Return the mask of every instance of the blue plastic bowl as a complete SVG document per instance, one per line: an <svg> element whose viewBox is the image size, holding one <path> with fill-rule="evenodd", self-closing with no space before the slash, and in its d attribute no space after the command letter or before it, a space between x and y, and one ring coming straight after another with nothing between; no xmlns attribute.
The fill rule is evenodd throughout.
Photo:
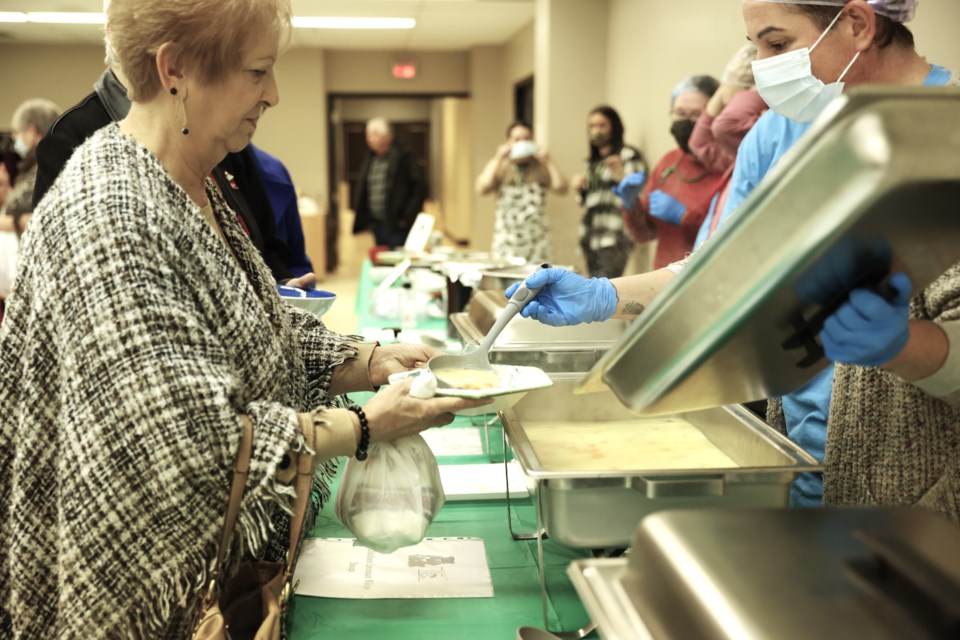
<svg viewBox="0 0 960 640"><path fill-rule="evenodd" d="M331 308L336 299L336 294L331 292L317 289L308 290L282 285L277 285L277 289L281 298L296 306L301 308L319 317Z"/></svg>

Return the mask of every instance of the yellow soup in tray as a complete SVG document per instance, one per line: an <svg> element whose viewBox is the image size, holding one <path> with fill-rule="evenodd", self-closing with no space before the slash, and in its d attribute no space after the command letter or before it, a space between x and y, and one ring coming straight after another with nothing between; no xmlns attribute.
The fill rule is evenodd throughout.
<svg viewBox="0 0 960 640"><path fill-rule="evenodd" d="M706 438L701 431L685 420L678 418L650 418L642 419L601 422L523 421L523 428L543 469L551 471L597 471L738 468L737 464Z"/></svg>

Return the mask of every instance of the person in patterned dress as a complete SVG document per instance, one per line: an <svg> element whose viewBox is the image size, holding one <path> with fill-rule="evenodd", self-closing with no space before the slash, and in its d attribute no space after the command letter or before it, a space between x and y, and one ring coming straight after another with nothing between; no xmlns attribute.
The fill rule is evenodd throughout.
<svg viewBox="0 0 960 640"><path fill-rule="evenodd" d="M579 231L580 245L590 276L610 278L621 276L634 245L626 230L622 212L623 202L612 190L628 175L646 172L646 164L640 150L624 143L624 128L618 113L610 106L598 106L588 115L588 133L590 140L590 155L586 162L586 173L574 175L570 182L578 203L585 208Z"/></svg>
<svg viewBox="0 0 960 640"><path fill-rule="evenodd" d="M567 181L551 160L546 150L534 144L532 126L517 120L507 128L507 141L498 147L497 152L477 178L476 189L482 195L497 192L497 201L492 248L492 256L499 258L521 258L527 262L550 262L550 231L545 206L546 195L549 190L562 195L567 191Z"/></svg>

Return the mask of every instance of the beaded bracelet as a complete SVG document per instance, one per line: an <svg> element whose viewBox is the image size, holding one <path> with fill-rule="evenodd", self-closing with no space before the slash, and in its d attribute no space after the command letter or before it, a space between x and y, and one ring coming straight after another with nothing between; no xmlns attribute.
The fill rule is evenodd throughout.
<svg viewBox="0 0 960 640"><path fill-rule="evenodd" d="M370 433L368 420L363 410L358 407L348 407L348 409L356 414L359 419L361 430L360 438L357 450L355 454L356 459L362 461L366 459L368 455L367 451L370 439Z"/></svg>

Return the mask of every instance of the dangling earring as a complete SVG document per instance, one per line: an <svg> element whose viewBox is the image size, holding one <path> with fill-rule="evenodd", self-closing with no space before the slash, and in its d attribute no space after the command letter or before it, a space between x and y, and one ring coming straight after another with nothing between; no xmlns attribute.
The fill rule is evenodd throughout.
<svg viewBox="0 0 960 640"><path fill-rule="evenodd" d="M185 109L184 101L182 95L179 98L179 106L181 117L182 123L182 127L181 132L184 136L189 134L189 129L187 125L187 119ZM171 87L169 91L171 95L178 96L178 91L176 87Z"/></svg>

